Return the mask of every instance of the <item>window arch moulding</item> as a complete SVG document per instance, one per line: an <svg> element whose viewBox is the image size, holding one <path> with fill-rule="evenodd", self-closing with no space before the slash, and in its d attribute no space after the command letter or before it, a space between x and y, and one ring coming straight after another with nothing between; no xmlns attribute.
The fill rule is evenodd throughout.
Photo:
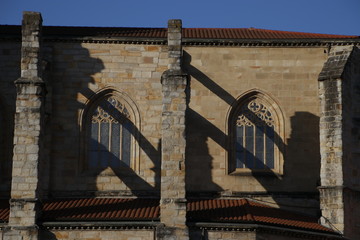
<svg viewBox="0 0 360 240"><path fill-rule="evenodd" d="M284 162L284 128L284 118L281 110L278 104L269 95L258 89L254 89L246 92L240 96L230 109L227 120L227 130L229 138L227 166L227 173L233 175L282 175Z"/></svg>
<svg viewBox="0 0 360 240"><path fill-rule="evenodd" d="M130 168L139 173L140 166L139 149L140 117L138 109L135 103L126 94L110 88L107 88L100 91L92 96L90 100L86 103L86 106L80 117L81 121L81 134L80 169L84 172L93 171L97 172L100 169L110 168L120 170L126 168Z"/></svg>

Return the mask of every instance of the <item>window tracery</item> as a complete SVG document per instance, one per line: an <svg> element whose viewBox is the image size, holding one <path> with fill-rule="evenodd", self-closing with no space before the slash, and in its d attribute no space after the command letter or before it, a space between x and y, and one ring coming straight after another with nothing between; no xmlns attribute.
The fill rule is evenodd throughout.
<svg viewBox="0 0 360 240"><path fill-rule="evenodd" d="M261 92L257 91L251 91L243 95L232 110L229 117L229 134L231 141L228 168L228 173L254 173L273 172L282 174L283 154L283 119L280 110L272 99Z"/></svg>
<svg viewBox="0 0 360 240"><path fill-rule="evenodd" d="M90 131L90 136L88 146L88 165L90 168L105 167L113 167L130 166L131 152L131 137L133 130L133 126L128 109L119 100L112 96L104 98L98 103L91 116Z"/></svg>
<svg viewBox="0 0 360 240"><path fill-rule="evenodd" d="M262 103L255 99L246 104L241 107L236 123L236 142L235 140L236 148L236 168L262 169L267 168L274 169L274 123L271 112Z"/></svg>

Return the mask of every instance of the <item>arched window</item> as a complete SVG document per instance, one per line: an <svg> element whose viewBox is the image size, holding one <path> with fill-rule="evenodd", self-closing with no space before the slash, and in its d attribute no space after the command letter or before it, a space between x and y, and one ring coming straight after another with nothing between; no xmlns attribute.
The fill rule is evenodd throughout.
<svg viewBox="0 0 360 240"><path fill-rule="evenodd" d="M96 95L92 101L88 105L85 112L83 124L83 129L85 133L83 142L84 148L84 169L96 169L109 167L113 168L130 167L134 169L138 169L137 156L137 151L136 136L139 130L137 126L138 117L130 103L129 99L125 99L114 91L107 90L105 93Z"/></svg>
<svg viewBox="0 0 360 240"><path fill-rule="evenodd" d="M89 164L89 168L100 167L119 167L123 164L130 166L131 142L131 135L133 132L132 125L128 110L116 98L110 97L102 99L94 110L91 117L91 126L88 150Z"/></svg>
<svg viewBox="0 0 360 240"><path fill-rule="evenodd" d="M231 118L229 122L230 126L231 150L229 168L229 173L244 173L248 172L255 173L273 172L282 174L283 138L283 123L280 111L276 104L269 97L262 93L256 91L245 95L238 101L232 112Z"/></svg>

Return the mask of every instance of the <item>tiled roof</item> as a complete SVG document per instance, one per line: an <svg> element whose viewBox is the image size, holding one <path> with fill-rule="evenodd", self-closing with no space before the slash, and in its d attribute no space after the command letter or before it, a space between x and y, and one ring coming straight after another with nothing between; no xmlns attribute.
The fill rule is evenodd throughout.
<svg viewBox="0 0 360 240"><path fill-rule="evenodd" d="M246 199L220 199L200 200L188 200L187 207L187 218L188 222L218 223L231 223L260 224L287 228L330 233L336 232L317 223L317 219L315 218L271 207L270 206ZM43 202L41 220L44 222L103 221L159 221L160 214L159 199L137 199L129 198L125 199L119 198L80 198L78 199L67 199L47 200ZM6 222L9 216L9 206L8 201L0 201L0 220Z"/></svg>
<svg viewBox="0 0 360 240"><path fill-rule="evenodd" d="M268 30L252 28L183 28L183 38L186 39L360 39L360 36L339 35L327 34L308 33L285 31ZM45 36L80 37L106 37L110 38L113 37L136 38L154 38L167 39L167 28L135 28L113 27L68 27L48 26L44 26L43 31ZM0 25L0 34L4 34L21 35L21 26L7 25Z"/></svg>
<svg viewBox="0 0 360 240"><path fill-rule="evenodd" d="M183 31L184 38L193 38L216 39L313 39L346 38L359 38L359 36L333 35L331 34L324 34L308 33L296 32L282 31L268 30L252 28L185 28Z"/></svg>
<svg viewBox="0 0 360 240"><path fill-rule="evenodd" d="M158 220L159 216L159 200L153 199L135 199L127 198L129 199L113 198L88 198L84 199L68 199L50 200L43 203L42 221L104 221L106 220L113 221L119 220L124 221L147 221Z"/></svg>
<svg viewBox="0 0 360 240"><path fill-rule="evenodd" d="M333 232L332 230L317 223L317 219L315 218L271 207L270 206L246 199L214 199L210 200L190 200L187 205L188 211L188 220L195 222L217 222L240 223L253 223L279 226L293 228L308 230L312 230L324 232Z"/></svg>

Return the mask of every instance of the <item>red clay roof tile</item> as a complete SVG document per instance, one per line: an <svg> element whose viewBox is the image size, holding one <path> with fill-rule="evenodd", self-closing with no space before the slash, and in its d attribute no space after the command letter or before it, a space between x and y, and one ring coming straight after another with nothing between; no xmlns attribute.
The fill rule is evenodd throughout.
<svg viewBox="0 0 360 240"><path fill-rule="evenodd" d="M307 216L276 208L247 199L216 199L200 200L188 200L187 207L187 221L192 222L235 223L262 224L272 226L278 226L286 228L331 233L335 233L334 231L319 224L316 218ZM158 221L160 214L159 199L138 199L106 198L82 198L80 199L67 199L47 200L43 202L41 221L47 221ZM9 204L7 199L0 202L0 221L7 222L9 217Z"/></svg>
<svg viewBox="0 0 360 240"><path fill-rule="evenodd" d="M275 225L286 227L318 231L327 232L333 232L332 230L317 223L317 218L306 216L275 208L246 199L213 199L211 200L189 200L188 205L188 220L195 222L201 221L204 222L227 222L257 223Z"/></svg>
<svg viewBox="0 0 360 240"><path fill-rule="evenodd" d="M183 28L183 38L186 39L360 39L360 36L325 34L309 33L285 31L268 30L252 28ZM137 28L115 27L70 27L48 26L43 26L43 32L45 36L62 37L106 37L110 38L113 37L146 38L154 38L167 39L167 28ZM0 25L0 34L21 35L21 26L7 25Z"/></svg>
<svg viewBox="0 0 360 240"><path fill-rule="evenodd" d="M359 38L359 36L336 35L330 34L303 33L301 32L279 31L250 28L183 28L183 38L198 38L221 39L327 39L331 38L335 39L354 38Z"/></svg>
<svg viewBox="0 0 360 240"><path fill-rule="evenodd" d="M111 221L119 220L124 221L126 220L149 221L157 220L159 217L159 200L153 199L131 199L109 198L87 198L83 199L70 199L48 200L43 203L43 209L42 220L45 221L91 221L89 220L104 221L106 220Z"/></svg>

